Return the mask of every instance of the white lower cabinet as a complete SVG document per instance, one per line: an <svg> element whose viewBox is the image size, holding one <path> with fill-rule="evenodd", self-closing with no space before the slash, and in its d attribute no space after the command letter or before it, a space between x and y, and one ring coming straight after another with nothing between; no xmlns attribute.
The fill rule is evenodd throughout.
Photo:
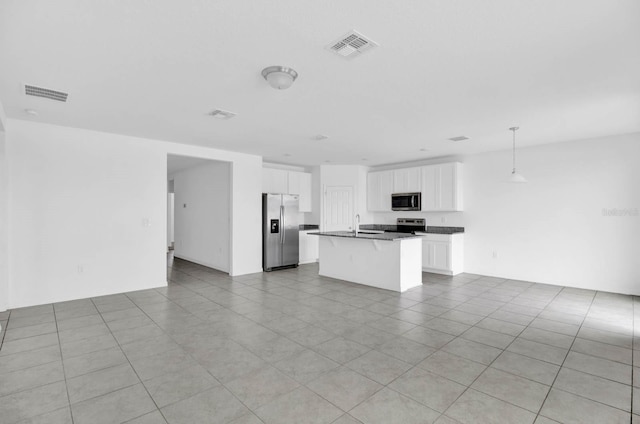
<svg viewBox="0 0 640 424"><path fill-rule="evenodd" d="M318 261L319 251L319 236L311 235L307 234L310 232L317 232L320 230L312 230L308 231L299 231L299 264L313 263Z"/></svg>
<svg viewBox="0 0 640 424"><path fill-rule="evenodd" d="M464 256L463 233L450 234L429 234L423 233L422 264L422 271L448 275L456 275L464 271Z"/></svg>

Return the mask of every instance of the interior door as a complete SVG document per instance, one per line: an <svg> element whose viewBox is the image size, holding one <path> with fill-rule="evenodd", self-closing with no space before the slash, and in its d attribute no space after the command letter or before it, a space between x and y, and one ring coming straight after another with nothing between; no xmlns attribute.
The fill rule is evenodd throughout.
<svg viewBox="0 0 640 424"><path fill-rule="evenodd" d="M324 214L324 231L351 231L354 225L353 202L353 186L328 186L325 191Z"/></svg>

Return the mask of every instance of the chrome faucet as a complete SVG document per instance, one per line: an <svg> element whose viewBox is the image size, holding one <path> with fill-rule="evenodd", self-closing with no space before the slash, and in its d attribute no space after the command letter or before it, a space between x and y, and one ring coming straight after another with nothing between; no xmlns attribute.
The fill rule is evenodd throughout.
<svg viewBox="0 0 640 424"><path fill-rule="evenodd" d="M357 214L355 216L355 233L356 237L359 231L360 220L360 216L361 215Z"/></svg>

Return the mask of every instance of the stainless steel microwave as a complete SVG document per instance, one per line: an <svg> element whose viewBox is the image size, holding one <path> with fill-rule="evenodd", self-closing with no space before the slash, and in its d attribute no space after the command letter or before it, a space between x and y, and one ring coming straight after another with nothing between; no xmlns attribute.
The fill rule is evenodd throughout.
<svg viewBox="0 0 640 424"><path fill-rule="evenodd" d="M421 211L421 192L415 192L413 193L395 193L391 195L392 199L391 198L392 210L395 211Z"/></svg>

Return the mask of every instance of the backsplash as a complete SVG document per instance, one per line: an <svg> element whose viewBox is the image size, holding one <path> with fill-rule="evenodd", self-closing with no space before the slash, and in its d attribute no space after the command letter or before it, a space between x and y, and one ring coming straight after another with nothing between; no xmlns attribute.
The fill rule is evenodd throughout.
<svg viewBox="0 0 640 424"><path fill-rule="evenodd" d="M379 212L371 213L373 223L378 224L395 225L397 221L397 218L425 218L427 226L441 226L464 227L464 212L419 212L405 211L403 212L396 211L392 212Z"/></svg>

